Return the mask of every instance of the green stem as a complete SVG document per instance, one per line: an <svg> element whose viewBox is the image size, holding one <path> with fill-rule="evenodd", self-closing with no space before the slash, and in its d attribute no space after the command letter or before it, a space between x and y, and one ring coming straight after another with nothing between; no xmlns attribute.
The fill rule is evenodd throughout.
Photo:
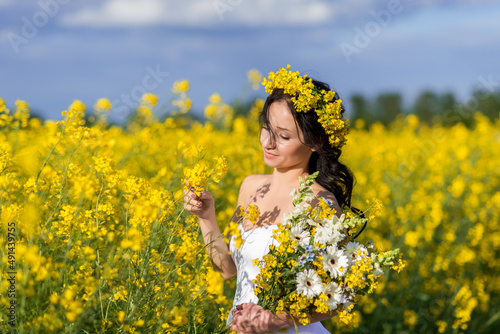
<svg viewBox="0 0 500 334"><path fill-rule="evenodd" d="M64 127L62 130L58 140L53 146L51 150L48 155L44 161L40 170L38 173L35 183L38 189L38 181L41 174L44 168L47 164L49 159L62 139L63 139L67 123L65 123ZM38 194L38 190L37 191Z"/></svg>
<svg viewBox="0 0 500 334"><path fill-rule="evenodd" d="M63 198L62 194L66 181L67 173L69 168L69 164L71 160L72 157L80 145L81 141L79 141L77 145L68 158L67 162L66 163L62 181L60 186L59 193L59 198L57 203L48 219L45 222L40 234L43 235L46 227L51 220L54 215L57 211L61 203Z"/></svg>
<svg viewBox="0 0 500 334"><path fill-rule="evenodd" d="M104 319L104 313L102 300L101 283L100 263L99 244L99 236L97 236L97 243L96 252L97 258L96 263L96 267L98 275L98 290L101 313L102 318ZM95 209L96 215L95 222L96 224L97 234L99 234L99 221L97 216L98 214L98 209L100 200L104 187L104 180L102 174L101 176L101 188L98 196L97 196Z"/></svg>

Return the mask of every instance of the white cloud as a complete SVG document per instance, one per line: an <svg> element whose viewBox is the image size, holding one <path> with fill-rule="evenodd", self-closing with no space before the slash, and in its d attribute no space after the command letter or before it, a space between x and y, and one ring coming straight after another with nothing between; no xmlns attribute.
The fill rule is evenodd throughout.
<svg viewBox="0 0 500 334"><path fill-rule="evenodd" d="M74 12L63 16L61 20L65 25L74 26L114 26L129 25L134 26L141 25L156 24L162 20L162 14L165 10L165 5L162 1L154 0L141 1L127 0L110 0L101 3L100 7L90 8L82 6Z"/></svg>
<svg viewBox="0 0 500 334"><path fill-rule="evenodd" d="M251 26L307 25L325 22L332 19L335 13L334 3L323 0L278 0L274 1L262 0L195 0L189 1L167 0L106 0L92 6L86 4L79 6L73 12L64 14L61 18L62 25L71 26L108 27L161 25L206 27L224 24Z"/></svg>

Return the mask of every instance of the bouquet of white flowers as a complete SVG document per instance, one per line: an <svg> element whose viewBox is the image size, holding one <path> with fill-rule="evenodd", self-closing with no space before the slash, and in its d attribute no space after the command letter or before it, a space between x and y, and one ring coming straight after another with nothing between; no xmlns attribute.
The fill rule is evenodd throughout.
<svg viewBox="0 0 500 334"><path fill-rule="evenodd" d="M259 305L279 314L285 312L305 325L310 321L308 316L314 313L328 313L337 312L341 320L348 323L352 317L350 312L360 296L373 291L384 273L383 266L390 266L399 272L404 266L398 249L379 253L372 244L364 245L354 241L355 233L365 225L368 219L361 215L349 212L338 217L330 202L323 198L315 198L311 187L318 172L300 180L300 189L292 191L293 203L295 208L293 212L284 214L283 221L275 231L273 237L275 242L271 245L269 253L260 260L255 260L254 265L260 266L260 272L254 281L256 294L259 299ZM311 203L318 201L314 208Z"/></svg>

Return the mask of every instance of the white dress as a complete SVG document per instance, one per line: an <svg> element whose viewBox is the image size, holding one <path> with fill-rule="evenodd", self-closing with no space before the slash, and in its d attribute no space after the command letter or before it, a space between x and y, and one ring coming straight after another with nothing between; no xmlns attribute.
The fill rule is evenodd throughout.
<svg viewBox="0 0 500 334"><path fill-rule="evenodd" d="M246 232L240 223L238 227L241 231L242 238L244 242L238 250L235 246L234 236L231 238L230 249L232 256L237 268L237 282L235 295L233 303L233 307L230 312L227 321L228 326L232 321L232 311L236 305L252 302L257 303L258 299L254 292L254 286L253 281L259 273L259 267L253 265L253 259L262 259L264 255L268 253L270 245L278 243L271 237L277 225L271 225L259 227ZM305 326L299 325L299 333L304 334L330 334L319 321ZM294 326L288 328L287 332L281 331L278 333L285 333L296 334Z"/></svg>

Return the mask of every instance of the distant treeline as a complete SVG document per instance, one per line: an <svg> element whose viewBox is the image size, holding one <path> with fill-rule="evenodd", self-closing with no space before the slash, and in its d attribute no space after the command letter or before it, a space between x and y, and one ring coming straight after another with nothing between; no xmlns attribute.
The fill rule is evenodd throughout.
<svg viewBox="0 0 500 334"><path fill-rule="evenodd" d="M401 94L397 93L388 93L380 94L373 99L368 99L360 94L356 94L351 97L348 105L350 118L353 122L359 119L363 119L367 127L377 121L386 125L390 123L400 115L414 114L419 117L420 121L429 125L439 123L448 126L461 122L471 126L474 120L474 114L477 110L492 120L499 118L500 108L500 90L491 92L479 90L476 90L467 101L463 102L458 101L453 93L438 94L432 91L424 91L418 95L413 104L408 107L404 106Z"/></svg>
<svg viewBox="0 0 500 334"><path fill-rule="evenodd" d="M437 123L447 126L462 123L470 127L474 122L474 113L478 111L492 120L500 118L500 90L490 92L476 89L467 101L458 101L453 93L447 93L439 94L432 91L424 91L420 93L410 106L404 105L401 93L382 93L373 98L368 98L361 94L354 94L343 103L347 110L345 117L349 119L353 125L357 119L363 119L366 128L377 122L387 125L394 121L400 115L414 114L418 116L421 123L425 123L431 126ZM245 102L236 101L231 104L235 116L248 114L254 103L255 97ZM201 122L205 122L203 110L192 110L182 117ZM131 109L123 125L131 121L136 114L135 110ZM31 117L45 120L39 112L31 110ZM88 110L85 116L86 121L90 124L92 110ZM161 116L160 121L169 116L168 113Z"/></svg>

